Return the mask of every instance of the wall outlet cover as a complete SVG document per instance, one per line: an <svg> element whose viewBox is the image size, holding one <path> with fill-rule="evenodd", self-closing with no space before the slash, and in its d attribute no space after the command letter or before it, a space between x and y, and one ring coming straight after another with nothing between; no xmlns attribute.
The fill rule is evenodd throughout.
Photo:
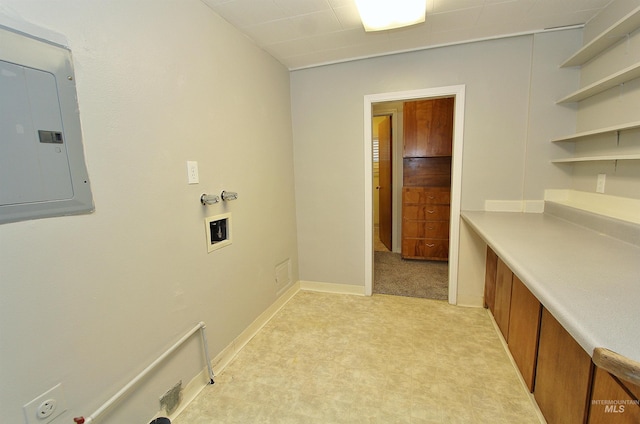
<svg viewBox="0 0 640 424"><path fill-rule="evenodd" d="M26 424L47 424L67 410L62 384L59 384L54 387L23 406L23 410L25 415L25 420Z"/></svg>
<svg viewBox="0 0 640 424"><path fill-rule="evenodd" d="M605 193L606 174L598 174L597 177L596 192L599 193Z"/></svg>

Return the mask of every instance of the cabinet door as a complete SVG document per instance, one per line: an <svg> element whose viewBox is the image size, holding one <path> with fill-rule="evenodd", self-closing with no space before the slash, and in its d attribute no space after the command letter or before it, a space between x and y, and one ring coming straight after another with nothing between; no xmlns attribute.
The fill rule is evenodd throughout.
<svg viewBox="0 0 640 424"><path fill-rule="evenodd" d="M497 264L495 301L494 312L494 318L506 341L507 340L509 331L509 319L511 303L512 278L513 274L506 264L498 257Z"/></svg>
<svg viewBox="0 0 640 424"><path fill-rule="evenodd" d="M484 304L492 313L494 313L495 299L496 275L498 258L495 252L491 248L487 246L486 258L485 279Z"/></svg>
<svg viewBox="0 0 640 424"><path fill-rule="evenodd" d="M549 424L562 423L585 423L592 368L591 358L572 337L547 310L543 308L541 322L540 335L534 392L534 396L541 411Z"/></svg>
<svg viewBox="0 0 640 424"><path fill-rule="evenodd" d="M442 98L416 101L405 102L403 110L404 138L404 149L403 158L420 157L451 156L452 152L453 110L454 98Z"/></svg>
<svg viewBox="0 0 640 424"><path fill-rule="evenodd" d="M528 289L515 274L512 281L511 302L509 324L508 345L511 353L529 390L533 393L536 360L539 334L539 328L542 310L542 305L538 300Z"/></svg>
<svg viewBox="0 0 640 424"><path fill-rule="evenodd" d="M635 424L640 423L640 406L636 402L636 398L631 389L622 385L628 383L622 383L606 371L600 368L596 367L589 410L589 424ZM637 392L638 386L632 386Z"/></svg>

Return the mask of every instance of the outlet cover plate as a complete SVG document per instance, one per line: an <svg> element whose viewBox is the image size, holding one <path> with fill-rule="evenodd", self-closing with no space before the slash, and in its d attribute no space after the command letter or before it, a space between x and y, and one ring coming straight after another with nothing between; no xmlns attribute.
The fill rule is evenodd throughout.
<svg viewBox="0 0 640 424"><path fill-rule="evenodd" d="M58 384L52 388L23 406L26 424L47 424L67 410L62 384ZM49 415L42 417L39 414L40 407L47 401L53 401L54 409Z"/></svg>
<svg viewBox="0 0 640 424"><path fill-rule="evenodd" d="M199 182L199 178L198 165L197 161L187 161L188 180L188 184L198 184Z"/></svg>
<svg viewBox="0 0 640 424"><path fill-rule="evenodd" d="M598 174L597 177L596 192L599 193L605 193L606 174Z"/></svg>

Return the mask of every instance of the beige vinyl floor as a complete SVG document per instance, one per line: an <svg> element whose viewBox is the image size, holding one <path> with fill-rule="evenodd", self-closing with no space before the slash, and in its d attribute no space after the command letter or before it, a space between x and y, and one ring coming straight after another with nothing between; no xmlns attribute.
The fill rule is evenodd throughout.
<svg viewBox="0 0 640 424"><path fill-rule="evenodd" d="M216 378L214 385L206 387L172 424L249 423L300 423L304 424L357 423L505 423L532 424L541 422L529 395L520 380L485 309L452 306L443 301L381 295L366 297L301 291L295 295Z"/></svg>

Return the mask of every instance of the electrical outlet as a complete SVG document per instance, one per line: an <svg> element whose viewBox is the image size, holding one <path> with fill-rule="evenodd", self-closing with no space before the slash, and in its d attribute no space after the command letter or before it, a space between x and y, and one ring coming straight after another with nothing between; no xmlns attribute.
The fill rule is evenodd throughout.
<svg viewBox="0 0 640 424"><path fill-rule="evenodd" d="M23 410L25 415L26 424L47 424L67 410L61 383L54 387L23 406Z"/></svg>
<svg viewBox="0 0 640 424"><path fill-rule="evenodd" d="M599 193L604 193L605 191L606 174L598 174L597 177L596 192Z"/></svg>
<svg viewBox="0 0 640 424"><path fill-rule="evenodd" d="M187 161L188 179L188 184L198 184L199 182L198 165L197 161Z"/></svg>

